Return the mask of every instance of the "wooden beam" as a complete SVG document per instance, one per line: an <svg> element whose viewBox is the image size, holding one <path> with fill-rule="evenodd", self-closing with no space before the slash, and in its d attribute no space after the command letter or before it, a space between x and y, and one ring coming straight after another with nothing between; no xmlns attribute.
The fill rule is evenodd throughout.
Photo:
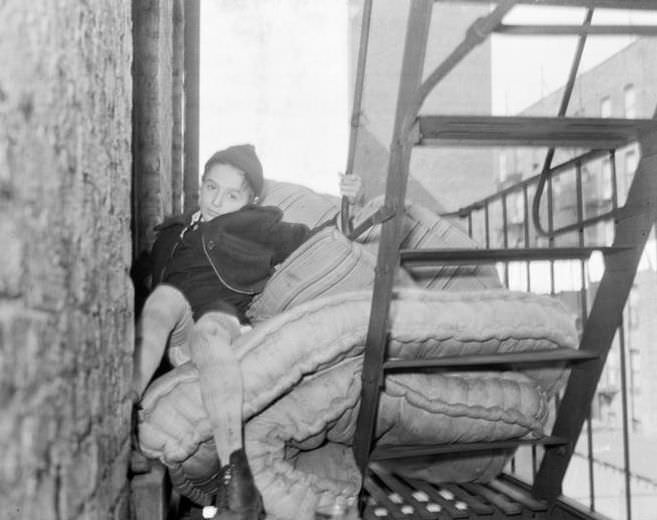
<svg viewBox="0 0 657 520"><path fill-rule="evenodd" d="M577 118L567 118L519 116L436 116L431 115L419 117L420 144L439 146L539 146L596 149L607 149L620 147L637 140L645 133L657 129L657 123L651 119Z"/></svg>

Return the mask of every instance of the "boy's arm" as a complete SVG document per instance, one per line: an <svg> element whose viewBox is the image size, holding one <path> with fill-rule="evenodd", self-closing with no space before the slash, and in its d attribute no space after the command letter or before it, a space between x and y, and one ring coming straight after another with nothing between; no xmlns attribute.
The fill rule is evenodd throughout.
<svg viewBox="0 0 657 520"><path fill-rule="evenodd" d="M362 206L364 203L364 191L361 177L355 174L348 175L339 173L339 187L340 195L346 197L350 204L356 206Z"/></svg>

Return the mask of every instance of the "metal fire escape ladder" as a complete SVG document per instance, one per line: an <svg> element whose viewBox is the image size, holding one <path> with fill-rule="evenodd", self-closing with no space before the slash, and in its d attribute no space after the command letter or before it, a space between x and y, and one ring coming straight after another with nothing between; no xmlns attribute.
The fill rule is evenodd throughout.
<svg viewBox="0 0 657 520"><path fill-rule="evenodd" d="M502 25L503 18L520 0L500 0L492 11L472 24L463 40L441 64L422 82L425 55L434 0L411 0L387 179L383 212L393 216L382 224L362 375L361 402L354 445L354 454L363 478L363 486L375 501L380 493L373 480L394 482L395 478L373 464L374 460L422 456L450 451L471 451L520 445L521 441L505 443L480 443L456 446L373 448L379 401L386 371L454 367L500 367L506 363L560 361L580 362L573 370L560 407L552 436L541 441L547 448L532 490L533 496L553 501L560 495L562 480L584 421L636 271L640 257L657 214L657 126L654 120L636 120L558 117L419 116L419 111L428 94L468 53ZM508 250L400 250L401 229L412 148L419 145L562 146L595 149L614 149L636 140L641 143L643 154L624 207L617 213L615 242L611 248L599 248L606 258L606 270L584 331L579 351L524 354L515 354L510 358L490 356L469 356L407 362L386 360L390 308L395 271L402 262L464 263L587 257L593 248L559 248ZM629 0L621 6L610 0L544 0L544 4L647 9L656 5L640 0ZM530 499L524 495L533 507L543 507ZM383 495L379 499L395 509ZM490 494L492 489L483 489L481 493ZM588 31L584 26L577 34ZM403 483L399 489L408 491ZM509 486L502 482L497 487Z"/></svg>

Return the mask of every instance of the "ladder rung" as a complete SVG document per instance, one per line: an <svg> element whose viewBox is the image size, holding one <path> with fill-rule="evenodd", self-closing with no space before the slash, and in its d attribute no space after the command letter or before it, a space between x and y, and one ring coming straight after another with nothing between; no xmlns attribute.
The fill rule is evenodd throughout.
<svg viewBox="0 0 657 520"><path fill-rule="evenodd" d="M495 365L528 364L537 364L568 361L573 362L597 359L597 354L586 351L572 349L565 347L539 351L505 352L486 354L476 354L420 359L395 359L384 362L383 369L387 371L400 370L408 370L463 367L472 368L476 367L485 368Z"/></svg>
<svg viewBox="0 0 657 520"><path fill-rule="evenodd" d="M546 5L559 6L584 7L614 9L620 9L657 10L654 0L518 0L518 4ZM484 3L489 4L491 0L460 0L461 2L470 3ZM438 1L451 3L456 0L440 0Z"/></svg>
<svg viewBox="0 0 657 520"><path fill-rule="evenodd" d="M512 449L522 445L533 445L558 446L568 444L564 438L549 436L539 439L520 439L500 441L465 443L455 443L435 445L416 445L402 446L396 445L392 446L384 445L377 446L372 452L370 456L370 461L374 461L403 458L411 458L453 453L470 452L499 449Z"/></svg>
<svg viewBox="0 0 657 520"><path fill-rule="evenodd" d="M626 250L627 248L615 246L617 247L577 247L543 248L488 249L461 249L457 248L425 249L401 249L400 254L400 261L405 264L412 263L421 263L460 264L464 263L475 264L482 264L509 261L530 261L553 260L588 259L595 250L605 254Z"/></svg>
<svg viewBox="0 0 657 520"><path fill-rule="evenodd" d="M420 144L429 145L462 146L540 146L597 149L608 149L620 147L638 139L642 134L657 129L656 121L649 119L583 118L512 116L461 116L430 115L419 117Z"/></svg>

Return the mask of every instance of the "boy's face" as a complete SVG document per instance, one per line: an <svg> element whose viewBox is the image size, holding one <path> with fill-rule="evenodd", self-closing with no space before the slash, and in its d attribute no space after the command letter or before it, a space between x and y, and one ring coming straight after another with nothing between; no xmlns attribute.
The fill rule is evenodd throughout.
<svg viewBox="0 0 657 520"><path fill-rule="evenodd" d="M223 164L215 164L204 175L199 194L199 202L202 219L208 221L220 215L236 211L248 204L252 199L252 192L243 172L231 165Z"/></svg>

